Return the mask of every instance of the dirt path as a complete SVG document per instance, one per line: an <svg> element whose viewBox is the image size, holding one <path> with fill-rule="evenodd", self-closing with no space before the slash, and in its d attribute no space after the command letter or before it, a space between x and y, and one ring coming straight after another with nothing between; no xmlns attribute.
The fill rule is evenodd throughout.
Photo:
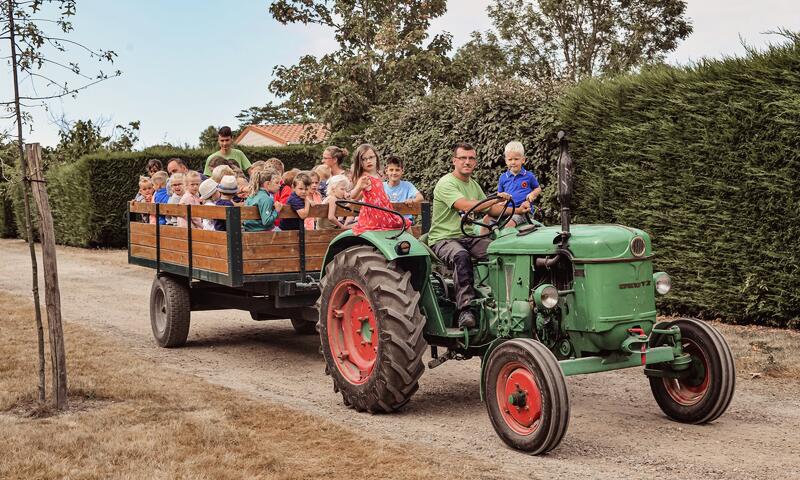
<svg viewBox="0 0 800 480"><path fill-rule="evenodd" d="M682 478L800 478L800 380L750 379L746 372L739 374L736 396L727 414L709 426L682 425L666 419L655 404L644 376L636 369L569 378L572 423L562 445L545 457L532 457L507 449L495 434L479 397L479 361L449 362L423 375L420 390L401 413L390 415L359 414L343 406L340 395L333 393L330 379L324 375L317 337L295 335L289 321L253 322L244 311L194 312L188 346L175 350L158 349L152 341L149 323L148 297L153 271L128 265L125 252L59 248L59 268L65 321L83 323L116 338L120 345L161 364L261 398L325 417L362 433L389 440L412 441L422 444L449 445L454 455L473 455L519 476L547 478L654 478L661 475ZM0 290L29 295L29 257L25 244L18 240L0 240Z"/></svg>

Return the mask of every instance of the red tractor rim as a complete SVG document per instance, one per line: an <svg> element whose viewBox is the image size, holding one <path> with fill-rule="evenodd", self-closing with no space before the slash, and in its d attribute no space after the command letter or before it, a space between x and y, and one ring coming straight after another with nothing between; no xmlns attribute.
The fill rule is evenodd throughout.
<svg viewBox="0 0 800 480"><path fill-rule="evenodd" d="M700 402L705 396L708 390L710 384L711 376L708 359L706 353L692 340L684 338L682 341L683 352L689 354L692 359L692 366L693 374L688 378L681 379L669 378L664 378L663 380L666 391L675 402L684 406L691 406Z"/></svg>
<svg viewBox="0 0 800 480"><path fill-rule="evenodd" d="M329 300L327 315L327 327L328 337L331 353L338 369L348 382L355 384L363 384L369 379L375 364L378 346L378 337L375 316L371 304L362 287L350 280L343 280L335 286Z"/></svg>
<svg viewBox="0 0 800 480"><path fill-rule="evenodd" d="M498 406L503 419L508 426L516 433L522 435L531 435L539 428L542 411L542 397L533 372L523 364L515 361L507 364L502 368L497 378L496 391Z"/></svg>

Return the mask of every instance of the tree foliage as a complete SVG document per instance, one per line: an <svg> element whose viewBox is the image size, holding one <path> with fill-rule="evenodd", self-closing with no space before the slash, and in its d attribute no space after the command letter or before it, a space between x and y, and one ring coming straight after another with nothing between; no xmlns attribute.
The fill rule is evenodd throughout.
<svg viewBox="0 0 800 480"><path fill-rule="evenodd" d="M217 148L218 144L218 128L212 125L210 125L200 133L199 138L199 148L205 150L213 150Z"/></svg>
<svg viewBox="0 0 800 480"><path fill-rule="evenodd" d="M528 79L561 79L574 81L600 75L627 72L646 64L660 61L692 32L692 26L685 16L686 4L683 0L494 0L487 10L497 32L475 37L462 49L483 54L475 59L490 75L515 74ZM498 62L496 53L500 49L506 54L507 63Z"/></svg>
<svg viewBox="0 0 800 480"><path fill-rule="evenodd" d="M72 162L87 154L105 151L132 151L135 144L139 138L140 121L131 121L126 125L116 125L110 135L102 134L103 126L91 120L78 120L72 123L65 122L59 133L59 143L48 155L49 160L59 163L67 163Z"/></svg>
<svg viewBox="0 0 800 480"><path fill-rule="evenodd" d="M454 80L449 68L451 62L447 55L451 48L451 36L445 33L435 35L428 41L428 30L431 20L445 14L447 0L401 0L390 2L380 2L365 0L278 0L271 3L270 12L281 23L316 24L332 28L338 48L335 52L319 57L308 55L302 57L296 65L275 67L274 79L269 85L270 91L285 100L280 106L295 115L305 118L315 118L329 124L336 130L345 126L367 121L371 107L397 103L406 97L424 94L429 88L453 84Z"/></svg>

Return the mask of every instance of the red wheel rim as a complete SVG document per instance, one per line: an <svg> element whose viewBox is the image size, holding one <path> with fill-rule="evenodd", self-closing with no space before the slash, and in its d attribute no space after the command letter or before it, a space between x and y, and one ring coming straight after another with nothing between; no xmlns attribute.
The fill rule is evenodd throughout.
<svg viewBox="0 0 800 480"><path fill-rule="evenodd" d="M533 372L520 362L510 362L502 368L497 378L496 387L497 402L502 416L506 424L515 432L521 435L529 435L533 433L539 428L542 410L542 397Z"/></svg>
<svg viewBox="0 0 800 480"><path fill-rule="evenodd" d="M684 338L682 343L683 351L691 356L692 360L691 368L693 369L692 375L688 378L683 379L665 378L663 380L666 391L675 402L684 406L691 406L696 404L702 400L707 392L710 382L711 376L707 356L703 350L692 340Z"/></svg>
<svg viewBox="0 0 800 480"><path fill-rule="evenodd" d="M329 300L327 315L327 324L328 340L333 359L342 375L352 384L362 384L368 380L373 369L377 355L378 343L378 337L375 316L369 300L360 286L351 280L343 280L335 286Z"/></svg>

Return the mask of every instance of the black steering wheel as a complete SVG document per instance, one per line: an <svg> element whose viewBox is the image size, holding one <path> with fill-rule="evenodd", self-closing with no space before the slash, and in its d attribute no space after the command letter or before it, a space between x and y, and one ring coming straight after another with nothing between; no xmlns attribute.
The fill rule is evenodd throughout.
<svg viewBox="0 0 800 480"><path fill-rule="evenodd" d="M514 202L510 198L505 204L503 210L494 224L487 224L474 218L478 208L489 202L495 201L498 197L497 195L491 195L480 201L462 215L460 225L460 229L463 235L470 238L486 238L495 230L501 229L512 219L514 212ZM488 229L485 234L479 234L469 233L465 227L475 225ZM511 213L506 216L506 212L511 208ZM485 214L482 210L479 214Z"/></svg>
<svg viewBox="0 0 800 480"><path fill-rule="evenodd" d="M353 210L346 205L357 205L363 207L372 208L386 212L400 217L401 221L402 227L398 233L391 237L386 238L392 240L396 239L407 230L406 219L404 215L394 210L381 207L380 206L365 202L350 200L336 200L335 204L339 207L349 211Z"/></svg>

